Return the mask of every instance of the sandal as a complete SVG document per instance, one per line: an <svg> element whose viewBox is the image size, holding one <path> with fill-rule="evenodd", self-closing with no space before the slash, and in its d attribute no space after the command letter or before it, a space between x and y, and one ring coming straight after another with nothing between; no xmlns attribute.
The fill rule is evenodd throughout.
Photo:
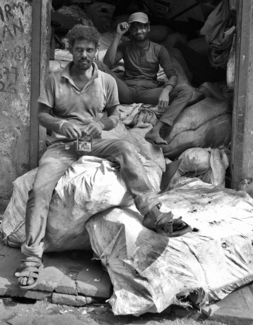
<svg viewBox="0 0 253 325"><path fill-rule="evenodd" d="M192 231L192 229L188 224L183 221L182 222L182 217L177 218L175 219L173 218L173 214L170 212L166 213L161 213L154 227L154 230L158 233L168 237L176 237L181 236L187 233L188 232Z"/></svg>
<svg viewBox="0 0 253 325"><path fill-rule="evenodd" d="M26 259L21 261L21 269L20 273L19 271L15 273L15 276L19 278L19 284L20 289L24 290L28 290L35 287L38 284L40 273L43 268L43 264L41 259L37 257L27 257ZM30 277L31 278L35 281L32 284L26 285L21 284L20 281L23 278L27 278L27 283Z"/></svg>

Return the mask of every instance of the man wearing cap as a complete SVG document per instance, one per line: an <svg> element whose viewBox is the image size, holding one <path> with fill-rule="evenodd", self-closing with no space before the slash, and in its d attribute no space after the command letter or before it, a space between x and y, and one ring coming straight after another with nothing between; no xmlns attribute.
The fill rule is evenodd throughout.
<svg viewBox="0 0 253 325"><path fill-rule="evenodd" d="M164 46L150 41L147 36L150 30L150 25L148 17L145 13L137 12L130 15L128 22L123 22L118 24L114 38L104 58L105 65L110 69L123 58L125 70L124 81L114 76L116 80L118 88L120 102L124 104L140 103L156 105L165 111L160 119L153 128L146 135L146 140L155 145L161 146L168 143L160 136L160 131L162 127L166 127L166 133L168 134L176 118L187 105L192 96L193 92L192 88L187 85L177 85L178 77L173 65L170 55ZM157 78L157 74L159 70L159 65L163 68L168 80L163 87L158 87ZM121 38L128 30L130 33L130 41L120 42Z"/></svg>

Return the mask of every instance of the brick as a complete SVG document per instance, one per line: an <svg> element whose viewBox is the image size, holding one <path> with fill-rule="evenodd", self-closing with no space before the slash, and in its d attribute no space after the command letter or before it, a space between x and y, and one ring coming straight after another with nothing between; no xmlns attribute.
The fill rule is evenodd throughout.
<svg viewBox="0 0 253 325"><path fill-rule="evenodd" d="M95 302L95 299L90 297L78 296L63 294L53 293L52 296L52 303L56 304L74 306L79 307L81 306L85 306L90 303Z"/></svg>

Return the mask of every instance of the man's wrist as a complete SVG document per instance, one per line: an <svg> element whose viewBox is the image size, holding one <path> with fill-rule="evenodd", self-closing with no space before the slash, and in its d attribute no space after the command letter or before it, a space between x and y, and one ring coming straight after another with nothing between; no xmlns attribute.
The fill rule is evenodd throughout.
<svg viewBox="0 0 253 325"><path fill-rule="evenodd" d="M122 34L115 32L114 34L114 38L118 40L120 40L122 36Z"/></svg>
<svg viewBox="0 0 253 325"><path fill-rule="evenodd" d="M63 121L61 121L59 126L59 130L60 132L64 123L69 122L65 120Z"/></svg>
<svg viewBox="0 0 253 325"><path fill-rule="evenodd" d="M102 130L104 130L105 126L101 121L96 122L98 123Z"/></svg>
<svg viewBox="0 0 253 325"><path fill-rule="evenodd" d="M170 88L172 91L175 87L175 85L170 83L166 83L168 84L165 84L165 88Z"/></svg>

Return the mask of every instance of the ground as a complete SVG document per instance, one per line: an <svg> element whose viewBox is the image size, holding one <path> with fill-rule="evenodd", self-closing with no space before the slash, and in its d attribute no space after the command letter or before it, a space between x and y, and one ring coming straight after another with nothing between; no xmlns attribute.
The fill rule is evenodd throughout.
<svg viewBox="0 0 253 325"><path fill-rule="evenodd" d="M181 309L180 311L172 308L160 314L146 314L139 317L129 316L114 316L111 311L109 305L103 304L90 305L86 307L72 307L64 305L58 305L45 301L41 301L35 302L31 300L23 299L2 298L0 301L0 324L3 325L55 325L77 325L81 324L94 325L112 325L110 324L121 325L125 324L138 325L157 325L161 323L165 325L179 325L183 324L188 325L204 324L203 325L241 324L237 322L221 322L209 320L194 320L194 318L200 318L200 314L191 315L191 319L186 315L190 313Z"/></svg>
<svg viewBox="0 0 253 325"><path fill-rule="evenodd" d="M20 290L17 284L17 280L14 276L15 270L19 267L22 256L19 248L11 248L5 245L0 240L0 325L77 325L81 324L94 325L128 324L135 325L157 325L161 323L165 325L178 325L182 324L189 325L236 325L240 324L253 325L253 287L252 283L234 292L221 301L203 309L191 308L187 309L172 305L160 314L146 314L138 317L132 316L113 316L110 305L105 301L110 297L112 290L110 279L107 273L101 266L100 261L92 261L93 252L78 251L59 253L48 253L44 255L44 269L38 285L35 290L25 291Z"/></svg>

